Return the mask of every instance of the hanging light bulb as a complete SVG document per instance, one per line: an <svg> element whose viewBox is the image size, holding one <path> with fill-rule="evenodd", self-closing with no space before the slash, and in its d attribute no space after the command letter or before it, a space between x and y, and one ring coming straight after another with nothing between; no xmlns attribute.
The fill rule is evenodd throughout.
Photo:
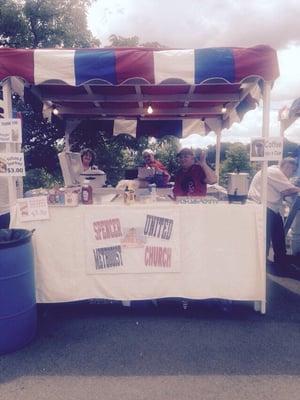
<svg viewBox="0 0 300 400"><path fill-rule="evenodd" d="M223 104L221 111L223 115L224 114L227 112L226 104Z"/></svg>
<svg viewBox="0 0 300 400"><path fill-rule="evenodd" d="M147 113L150 114L154 113L153 112L153 109L151 105L149 105L147 109Z"/></svg>

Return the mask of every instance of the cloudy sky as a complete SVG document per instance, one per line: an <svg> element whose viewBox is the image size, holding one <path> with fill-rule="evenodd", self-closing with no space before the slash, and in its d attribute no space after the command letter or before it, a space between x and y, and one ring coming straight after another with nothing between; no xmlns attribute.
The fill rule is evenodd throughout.
<svg viewBox="0 0 300 400"><path fill-rule="evenodd" d="M290 106L294 99L300 97L300 0L254 0L247 2L235 0L97 0L89 11L89 26L95 36L99 38L104 46L109 44L108 37L112 34L120 35L125 37L138 36L141 43L156 41L169 47L182 48L219 47L225 46L234 47L247 47L259 44L268 44L277 50L280 69L280 77L275 83L271 95L270 135L279 136L279 123L277 119L278 109L284 106ZM234 124L223 136L224 140L248 142L249 138L261 135L261 108L256 110L248 112L240 124ZM286 131L286 138L300 143L300 119ZM215 137L213 133L203 140L201 144L215 143ZM195 137L189 137L187 145L195 142Z"/></svg>

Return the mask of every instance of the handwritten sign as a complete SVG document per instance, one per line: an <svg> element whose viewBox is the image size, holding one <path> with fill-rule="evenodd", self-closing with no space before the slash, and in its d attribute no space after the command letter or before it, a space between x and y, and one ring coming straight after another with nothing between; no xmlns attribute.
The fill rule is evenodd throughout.
<svg viewBox="0 0 300 400"><path fill-rule="evenodd" d="M280 161L283 155L283 142L282 138L276 137L271 137L266 139L264 138L257 138L251 139L250 152L250 161Z"/></svg>
<svg viewBox="0 0 300 400"><path fill-rule="evenodd" d="M17 204L17 208L19 217L22 222L38 220L44 220L49 219L49 212L47 200L47 196L37 196L28 198L18 199Z"/></svg>
<svg viewBox="0 0 300 400"><path fill-rule="evenodd" d="M22 138L21 121L20 119L4 118L6 119L0 119L0 142L9 143L20 143L22 142Z"/></svg>
<svg viewBox="0 0 300 400"><path fill-rule="evenodd" d="M24 155L23 153L0 153L0 176L25 176L25 172Z"/></svg>
<svg viewBox="0 0 300 400"><path fill-rule="evenodd" d="M180 204L201 204L205 205L210 204L218 204L219 200L212 196L179 196L176 198L176 202Z"/></svg>

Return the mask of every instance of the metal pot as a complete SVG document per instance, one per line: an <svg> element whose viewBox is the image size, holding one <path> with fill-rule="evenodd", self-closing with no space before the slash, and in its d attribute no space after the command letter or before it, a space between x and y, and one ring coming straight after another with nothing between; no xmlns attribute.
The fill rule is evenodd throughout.
<svg viewBox="0 0 300 400"><path fill-rule="evenodd" d="M249 174L247 173L229 173L228 176L228 190L227 188L229 202L236 201L244 203L246 200L248 195L249 185Z"/></svg>
<svg viewBox="0 0 300 400"><path fill-rule="evenodd" d="M99 170L90 170L80 174L80 180L82 185L84 180L88 180L90 185L91 185L94 192L98 189L104 186L106 181L106 175L103 171Z"/></svg>

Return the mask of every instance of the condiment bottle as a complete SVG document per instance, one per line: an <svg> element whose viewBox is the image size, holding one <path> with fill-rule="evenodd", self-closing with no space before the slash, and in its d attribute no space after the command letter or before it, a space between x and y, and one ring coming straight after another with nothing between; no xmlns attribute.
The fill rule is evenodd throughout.
<svg viewBox="0 0 300 400"><path fill-rule="evenodd" d="M149 188L150 193L151 201L155 202L156 200L157 193L156 188L156 184L151 184L150 183Z"/></svg>
<svg viewBox="0 0 300 400"><path fill-rule="evenodd" d="M132 188L130 191L129 189L128 200L128 204L136 203L135 202L135 192Z"/></svg>
<svg viewBox="0 0 300 400"><path fill-rule="evenodd" d="M92 204L93 202L93 198L92 189L91 185L90 185L88 180L84 180L84 182L82 186L82 190L81 194L82 200L82 204Z"/></svg>
<svg viewBox="0 0 300 400"><path fill-rule="evenodd" d="M129 200L129 189L127 185L124 191L124 203L127 204Z"/></svg>

